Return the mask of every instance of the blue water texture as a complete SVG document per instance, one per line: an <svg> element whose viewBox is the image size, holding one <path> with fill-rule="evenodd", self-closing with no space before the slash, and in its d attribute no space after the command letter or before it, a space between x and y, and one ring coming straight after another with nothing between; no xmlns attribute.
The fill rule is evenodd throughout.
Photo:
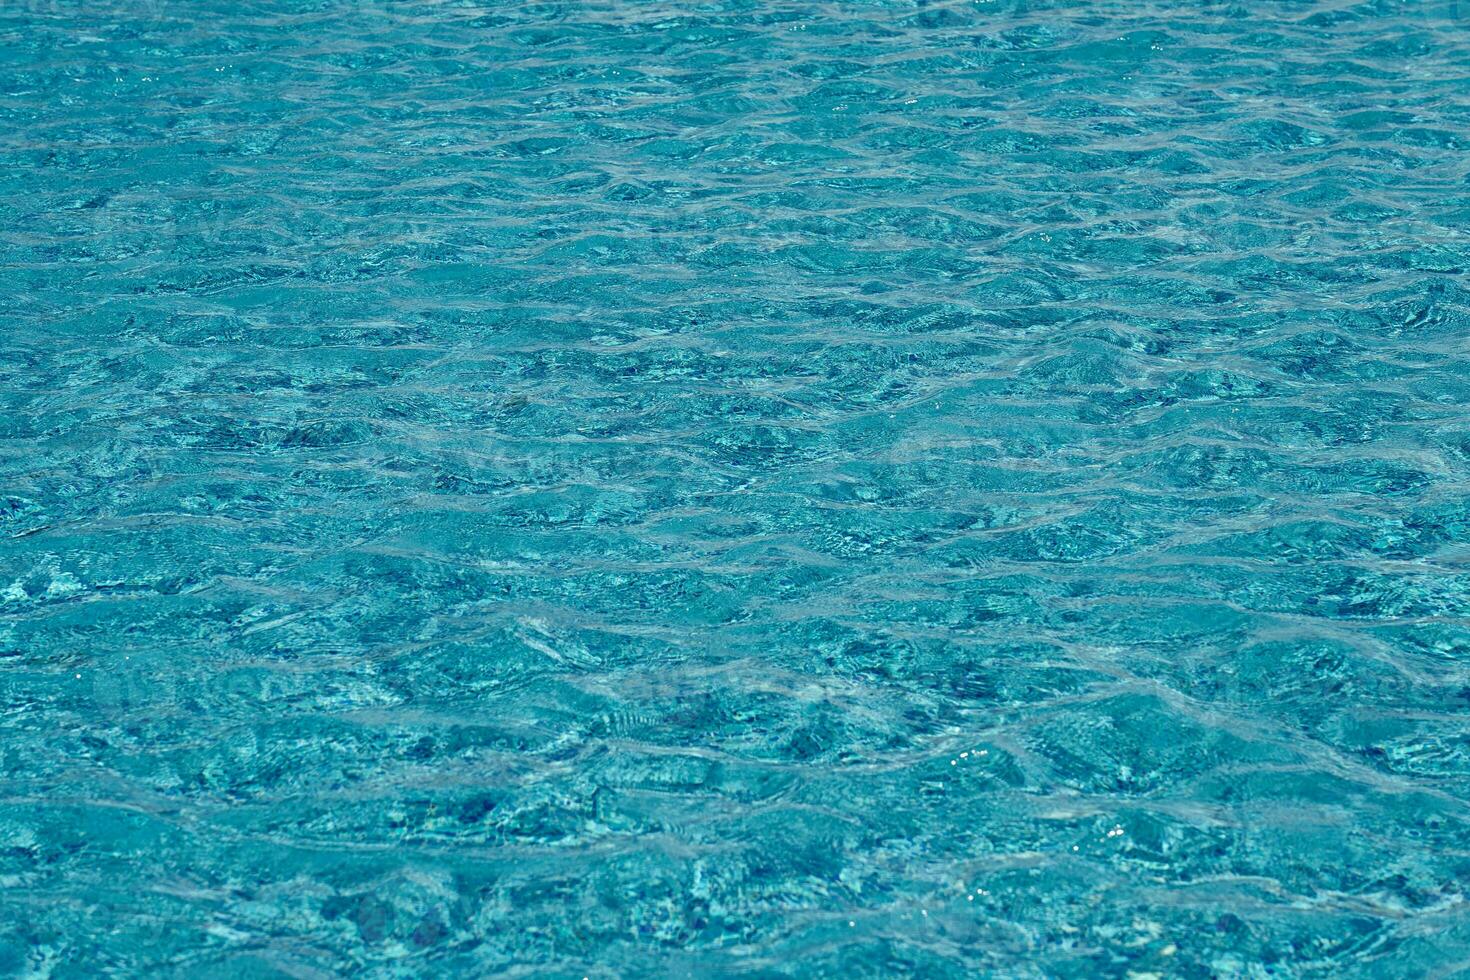
<svg viewBox="0 0 1470 980"><path fill-rule="evenodd" d="M0 975L21 977L1034 978L1450 978L1470 975L1470 11L1458 0L1125 0L18 0L0 8Z"/></svg>

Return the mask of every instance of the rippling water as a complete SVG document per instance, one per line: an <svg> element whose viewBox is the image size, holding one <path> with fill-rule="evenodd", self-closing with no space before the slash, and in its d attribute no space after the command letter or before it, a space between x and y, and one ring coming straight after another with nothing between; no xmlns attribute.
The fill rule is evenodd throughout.
<svg viewBox="0 0 1470 980"><path fill-rule="evenodd" d="M0 973L36 975L319 976L1448 976L1470 964L1470 291L1470 9L1455 2L883 2L336 2L25 0L0 7L0 726Z"/></svg>

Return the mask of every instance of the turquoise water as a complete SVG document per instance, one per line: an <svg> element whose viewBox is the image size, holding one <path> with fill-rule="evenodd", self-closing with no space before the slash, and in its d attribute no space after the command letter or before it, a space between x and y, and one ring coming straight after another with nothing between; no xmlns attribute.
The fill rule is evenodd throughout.
<svg viewBox="0 0 1470 980"><path fill-rule="evenodd" d="M34 976L1450 977L1470 965L1470 376L1470 7L1409 2L814 2L336 3L23 0L0 7L0 725L0 974Z"/></svg>

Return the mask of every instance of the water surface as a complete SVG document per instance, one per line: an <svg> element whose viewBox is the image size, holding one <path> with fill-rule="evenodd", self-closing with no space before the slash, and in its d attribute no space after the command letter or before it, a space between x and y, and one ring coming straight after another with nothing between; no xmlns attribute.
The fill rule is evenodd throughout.
<svg viewBox="0 0 1470 980"><path fill-rule="evenodd" d="M0 973L37 976L1451 977L1470 962L1470 407L1470 185L1470 18L1458 2L816 2L812 0L517 3L20 0L0 18Z"/></svg>

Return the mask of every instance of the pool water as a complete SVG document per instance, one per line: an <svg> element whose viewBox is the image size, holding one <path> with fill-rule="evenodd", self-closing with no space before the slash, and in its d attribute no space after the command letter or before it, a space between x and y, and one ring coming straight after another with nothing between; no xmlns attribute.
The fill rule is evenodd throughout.
<svg viewBox="0 0 1470 980"><path fill-rule="evenodd" d="M437 2L433 0L19 0L0 9L0 974L24 976L1029 977L1452 977L1470 963L1470 10L1457 0L1249 0L1181 5L1155 0Z"/></svg>

